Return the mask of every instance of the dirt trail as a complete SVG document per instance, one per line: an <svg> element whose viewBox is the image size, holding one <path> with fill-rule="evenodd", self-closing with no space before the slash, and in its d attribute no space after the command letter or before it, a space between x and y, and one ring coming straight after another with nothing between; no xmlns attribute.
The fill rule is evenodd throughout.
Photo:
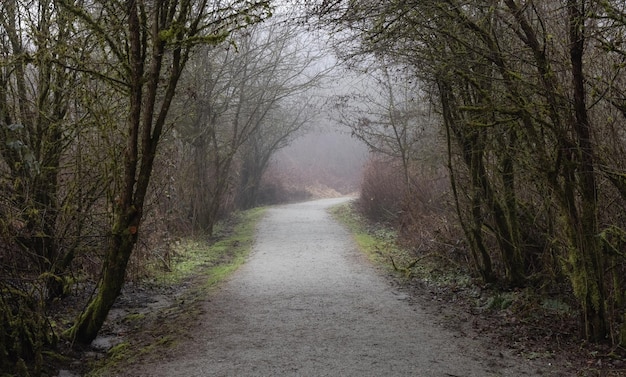
<svg viewBox="0 0 626 377"><path fill-rule="evenodd" d="M506 350L488 349L479 341L462 337L435 324L436 320L415 305L411 305L406 295L391 287L381 275L356 249L350 235L327 214L326 208L345 199L332 199L271 208L259 227L256 244L248 261L207 301L201 326L160 362L134 366L126 372L128 376L462 376L550 376L549 371L540 371L537 364L511 357Z"/></svg>

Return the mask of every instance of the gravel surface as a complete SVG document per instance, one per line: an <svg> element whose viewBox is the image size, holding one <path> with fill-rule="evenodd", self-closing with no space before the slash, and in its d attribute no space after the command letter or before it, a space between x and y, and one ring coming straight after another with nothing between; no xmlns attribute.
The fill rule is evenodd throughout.
<svg viewBox="0 0 626 377"><path fill-rule="evenodd" d="M205 313L199 327L158 363L134 365L126 371L128 376L465 376L547 376L549 372L540 370L541 364L511 356L507 350L492 349L480 340L465 337L439 326L437 318L411 303L406 294L391 286L383 274L371 265L357 249L348 232L331 218L325 209L347 199L327 199L271 208L259 226L256 243L247 262L214 292L205 305Z"/></svg>

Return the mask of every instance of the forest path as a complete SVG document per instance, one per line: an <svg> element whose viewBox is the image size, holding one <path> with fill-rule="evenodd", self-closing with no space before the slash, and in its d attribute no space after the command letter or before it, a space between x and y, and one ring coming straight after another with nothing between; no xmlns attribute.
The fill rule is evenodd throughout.
<svg viewBox="0 0 626 377"><path fill-rule="evenodd" d="M545 375L503 350L488 349L479 341L463 337L441 327L417 305L410 304L407 296L391 286L357 249L349 233L326 212L327 208L347 199L327 199L270 208L259 226L256 242L248 261L215 291L206 303L201 325L160 362L133 366L125 372L129 376L448 376L522 376Z"/></svg>

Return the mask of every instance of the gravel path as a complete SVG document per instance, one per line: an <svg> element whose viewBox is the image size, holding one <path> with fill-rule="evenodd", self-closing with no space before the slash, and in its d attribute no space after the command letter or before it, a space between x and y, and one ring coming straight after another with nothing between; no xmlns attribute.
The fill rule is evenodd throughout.
<svg viewBox="0 0 626 377"><path fill-rule="evenodd" d="M135 370L127 370L129 376L446 376L525 376L546 375L528 362L510 357L506 351L489 349L476 340L464 338L435 324L436 320L415 305L411 305L406 295L391 287L381 275L356 249L350 235L327 214L326 208L346 199L332 199L276 207L269 210L259 227L255 246L249 260L218 289L207 303L202 326L159 364L137 365Z"/></svg>

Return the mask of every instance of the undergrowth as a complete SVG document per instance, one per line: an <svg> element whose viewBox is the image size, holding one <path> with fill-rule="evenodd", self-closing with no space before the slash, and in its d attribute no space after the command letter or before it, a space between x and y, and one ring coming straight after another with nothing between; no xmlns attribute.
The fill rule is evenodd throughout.
<svg viewBox="0 0 626 377"><path fill-rule="evenodd" d="M439 253L432 250L423 250L413 247L402 241L402 237L392 226L371 221L360 214L354 203L347 203L331 208L331 214L349 229L359 247L368 257L372 262L389 270L397 272L398 276L408 280L413 279L418 279L436 284L456 284L471 285L472 277L455 262Z"/></svg>
<svg viewBox="0 0 626 377"><path fill-rule="evenodd" d="M219 227L218 235L210 239L206 237L197 237L179 240L175 247L174 256L166 269L153 268L144 282L149 288L158 290L158 286L173 288L180 292L172 306L142 314L129 313L122 321L132 324L132 331L123 342L109 350L105 358L94 363L86 376L92 377L114 375L116 371L122 371L124 366L137 359L154 360L161 357L164 350L174 346L192 330L202 311L202 304L211 290L215 286L239 267L245 260L253 244L256 226L265 212L265 208L257 208L235 214Z"/></svg>
<svg viewBox="0 0 626 377"><path fill-rule="evenodd" d="M578 342L575 331L578 312L569 300L529 288L519 289L505 289L496 285L486 285L471 274L471 270L455 249L463 247L444 240L436 240L427 247L416 247L404 241L402 235L394 227L374 222L361 215L353 202L333 207L330 211L336 219L349 229L359 247L374 264L395 272L398 280L438 316L446 319L449 326L463 332L482 333L491 344L498 344L511 349L521 357L530 360L538 359L559 367L575 376L626 376L626 370L622 369L624 352L615 348Z"/></svg>

